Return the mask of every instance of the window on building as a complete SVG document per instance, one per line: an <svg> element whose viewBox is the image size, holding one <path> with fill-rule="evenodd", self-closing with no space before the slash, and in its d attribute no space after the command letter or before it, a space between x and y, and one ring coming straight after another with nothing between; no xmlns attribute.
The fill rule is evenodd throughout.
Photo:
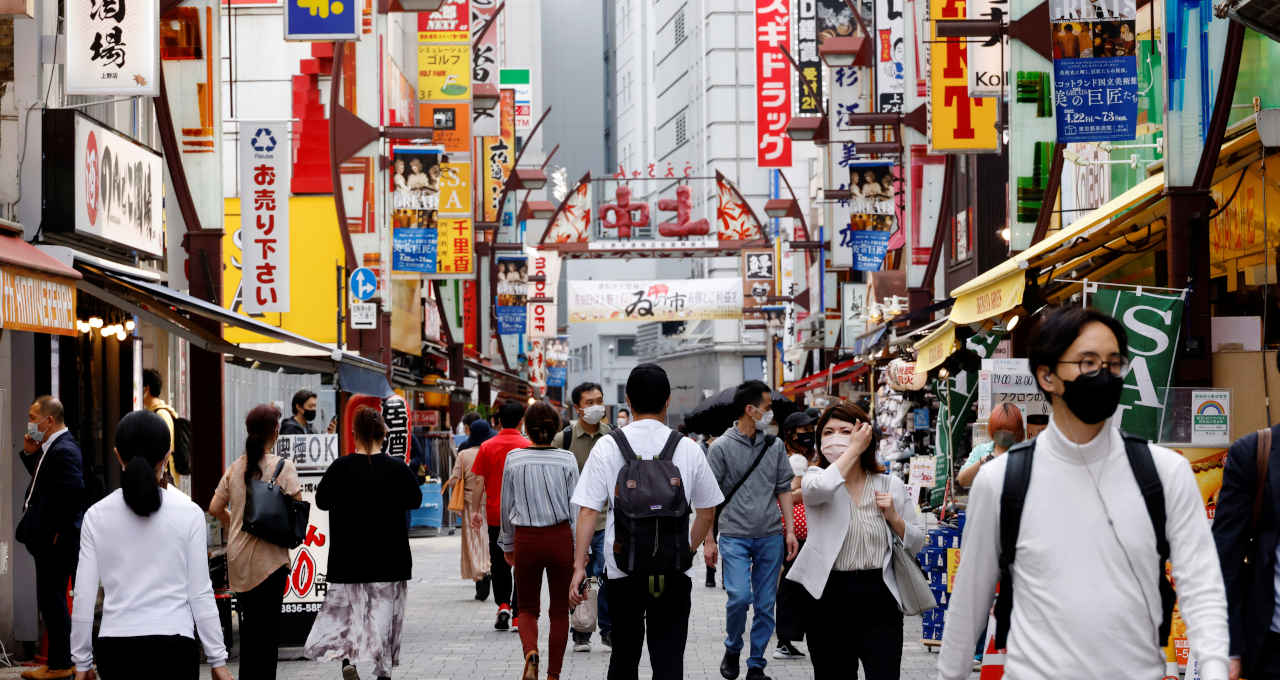
<svg viewBox="0 0 1280 680"><path fill-rule="evenodd" d="M618 356L635 356L635 342L634 338L618 338L616 343L617 353Z"/></svg>
<svg viewBox="0 0 1280 680"><path fill-rule="evenodd" d="M625 384L620 384L616 386L617 388L617 398L616 403L621 405L627 403L625 389Z"/></svg>
<svg viewBox="0 0 1280 680"><path fill-rule="evenodd" d="M743 375L744 381L757 380L765 380L765 357L761 355L749 355L743 357Z"/></svg>

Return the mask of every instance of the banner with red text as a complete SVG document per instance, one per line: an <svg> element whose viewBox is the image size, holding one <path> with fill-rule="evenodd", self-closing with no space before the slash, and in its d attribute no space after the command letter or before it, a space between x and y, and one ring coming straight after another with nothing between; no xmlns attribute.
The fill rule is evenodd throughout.
<svg viewBox="0 0 1280 680"><path fill-rule="evenodd" d="M791 65L783 50L791 47L791 20L790 3L783 0L755 0L756 133L758 167L790 167L792 158L791 139L787 132L792 113Z"/></svg>
<svg viewBox="0 0 1280 680"><path fill-rule="evenodd" d="M290 135L287 122L240 122L239 156L240 162L239 172L242 222L243 312L252 315L268 312L290 312L290 239L289 204L291 165Z"/></svg>

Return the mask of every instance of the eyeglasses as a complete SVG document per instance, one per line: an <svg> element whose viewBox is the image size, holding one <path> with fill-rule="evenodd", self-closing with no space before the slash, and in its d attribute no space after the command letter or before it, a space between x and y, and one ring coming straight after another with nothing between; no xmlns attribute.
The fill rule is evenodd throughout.
<svg viewBox="0 0 1280 680"><path fill-rule="evenodd" d="M1112 355L1109 359L1104 361L1096 354L1088 353L1083 355L1080 359L1071 361L1061 360L1058 364L1075 364L1083 377L1096 377L1105 366L1116 377L1126 377L1131 367L1130 359L1120 355Z"/></svg>

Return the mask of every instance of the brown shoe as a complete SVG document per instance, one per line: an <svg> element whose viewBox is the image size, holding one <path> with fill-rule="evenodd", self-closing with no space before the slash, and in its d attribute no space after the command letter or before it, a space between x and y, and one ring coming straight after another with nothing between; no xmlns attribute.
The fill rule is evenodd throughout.
<svg viewBox="0 0 1280 680"><path fill-rule="evenodd" d="M534 650L527 653L525 657L525 665L521 676L521 680L538 680L538 671L539 659L537 651Z"/></svg>
<svg viewBox="0 0 1280 680"><path fill-rule="evenodd" d="M22 673L21 676L24 680L67 680L74 677L75 673L75 668L59 669L51 669L47 666L42 666L36 669Z"/></svg>

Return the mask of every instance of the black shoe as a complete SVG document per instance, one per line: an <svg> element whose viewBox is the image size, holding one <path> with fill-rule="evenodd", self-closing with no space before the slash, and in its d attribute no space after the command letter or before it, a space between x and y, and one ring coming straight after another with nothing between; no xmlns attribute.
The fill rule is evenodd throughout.
<svg viewBox="0 0 1280 680"><path fill-rule="evenodd" d="M739 654L731 651L726 651L720 667L720 675L727 680L736 680L740 673L739 658Z"/></svg>
<svg viewBox="0 0 1280 680"><path fill-rule="evenodd" d="M716 579L715 581L716 567L706 567L706 578L705 583L706 587L711 588L716 587Z"/></svg>
<svg viewBox="0 0 1280 680"><path fill-rule="evenodd" d="M487 575L482 579L476 582L476 590L475 599L478 601L484 601L488 598L490 591L491 577Z"/></svg>
<svg viewBox="0 0 1280 680"><path fill-rule="evenodd" d="M764 673L764 669L760 667L749 667L746 676L746 680L771 680L771 678Z"/></svg>
<svg viewBox="0 0 1280 680"><path fill-rule="evenodd" d="M509 609L499 609L494 626L495 630L504 631L508 630L510 627L511 613Z"/></svg>
<svg viewBox="0 0 1280 680"><path fill-rule="evenodd" d="M605 647L612 648L611 632L601 631L600 636L601 642Z"/></svg>
<svg viewBox="0 0 1280 680"><path fill-rule="evenodd" d="M795 647L793 643L789 642L779 642L774 653L774 658L779 659L801 659L805 658L805 654Z"/></svg>

